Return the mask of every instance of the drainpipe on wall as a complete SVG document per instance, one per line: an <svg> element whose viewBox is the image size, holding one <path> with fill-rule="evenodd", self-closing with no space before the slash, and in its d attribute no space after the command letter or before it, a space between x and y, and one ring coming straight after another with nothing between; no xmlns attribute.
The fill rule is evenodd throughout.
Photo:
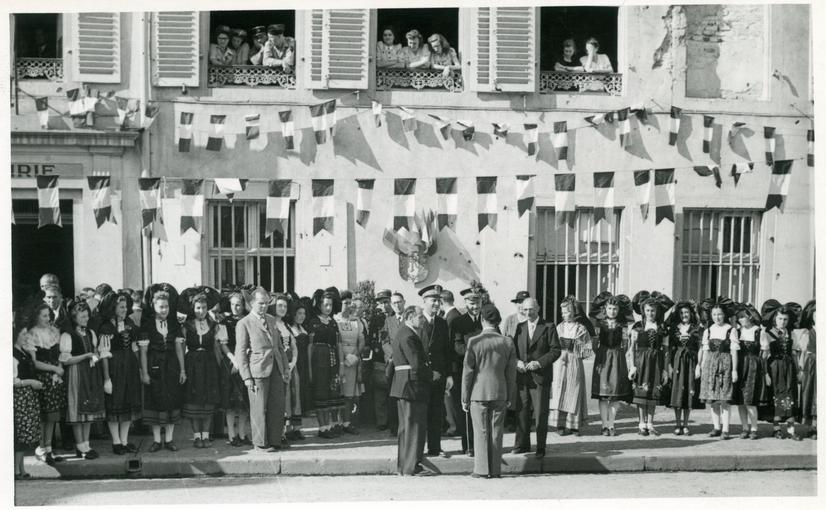
<svg viewBox="0 0 826 510"><path fill-rule="evenodd" d="M144 111L150 96L151 88L147 71L150 57L147 42L147 35L150 28L149 18L150 14L146 12L135 13L139 17L136 23L135 37L133 37L133 42L140 50L140 56L137 60L139 64L136 68L140 106L138 114L142 126L144 122ZM151 248L152 236L142 232L141 236L142 242L142 262L143 288L147 289L152 283L152 252ZM151 177L151 153L150 148L151 138L148 130L144 129L141 134L140 145L141 177Z"/></svg>

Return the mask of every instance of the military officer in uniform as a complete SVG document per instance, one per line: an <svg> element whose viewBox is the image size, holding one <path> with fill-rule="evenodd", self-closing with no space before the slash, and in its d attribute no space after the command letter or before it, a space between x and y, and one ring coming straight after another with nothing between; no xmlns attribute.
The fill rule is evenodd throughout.
<svg viewBox="0 0 826 510"><path fill-rule="evenodd" d="M454 381L461 381L465 354L468 340L482 332L482 327L479 314L481 305L482 295L485 291L480 287L471 287L460 292L465 301L467 312L454 320L451 327L454 347L453 366ZM461 438L463 452L472 457L474 453L473 442L473 425L469 415L461 407L461 384L454 384L452 394L454 405L459 408L455 409Z"/></svg>
<svg viewBox="0 0 826 510"><path fill-rule="evenodd" d="M427 410L427 457L439 456L446 457L446 453L441 449L441 440L442 426L444 419L444 394L446 390L451 390L454 384L454 380L449 370L454 351L450 341L448 326L446 320L438 316L441 300L440 295L443 289L440 285L430 285L420 290L419 294L423 301L423 321L419 333L433 376Z"/></svg>

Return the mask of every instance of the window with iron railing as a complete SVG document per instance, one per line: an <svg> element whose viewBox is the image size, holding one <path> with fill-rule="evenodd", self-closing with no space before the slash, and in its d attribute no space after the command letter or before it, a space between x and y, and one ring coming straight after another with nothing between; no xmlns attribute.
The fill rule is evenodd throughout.
<svg viewBox="0 0 826 510"><path fill-rule="evenodd" d="M62 41L61 14L56 14L40 13L36 14L14 14L14 40L15 72L18 80L38 79L54 81L62 81L64 77L62 52Z"/></svg>
<svg viewBox="0 0 826 510"><path fill-rule="evenodd" d="M546 320L557 322L561 320L559 304L567 295L575 295L588 312L592 300L599 292L606 290L616 293L621 259L621 209L615 209L606 219L595 222L593 209L577 209L573 226L563 223L557 228L555 212L553 208L539 208L537 212L535 241L536 251L536 294Z"/></svg>

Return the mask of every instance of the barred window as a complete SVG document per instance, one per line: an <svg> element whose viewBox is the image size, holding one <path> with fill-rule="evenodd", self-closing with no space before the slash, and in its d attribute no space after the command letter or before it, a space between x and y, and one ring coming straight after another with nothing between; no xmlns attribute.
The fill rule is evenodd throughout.
<svg viewBox="0 0 826 510"><path fill-rule="evenodd" d="M681 297L700 300L710 297L725 296L734 300L755 303L760 273L759 243L762 214L759 210L719 210L700 209L684 211L682 243L682 276Z"/></svg>
<svg viewBox="0 0 826 510"><path fill-rule="evenodd" d="M208 206L208 258L209 278L217 287L222 288L233 285L254 284L273 292L284 292L294 289L295 246L294 237L295 210L292 202L286 236L277 230L269 237L265 237L266 215L266 206L264 201L250 201L234 200L231 204L224 201L210 202Z"/></svg>
<svg viewBox="0 0 826 510"><path fill-rule="evenodd" d="M558 304L568 295L576 295L588 312L592 300L601 290L617 291L621 250L620 237L622 209L616 208L608 221L595 222L593 209L577 209L573 228L564 224L556 228L553 208L541 208L537 211L536 234L536 295L541 304L544 318L549 321L559 322L561 318Z"/></svg>

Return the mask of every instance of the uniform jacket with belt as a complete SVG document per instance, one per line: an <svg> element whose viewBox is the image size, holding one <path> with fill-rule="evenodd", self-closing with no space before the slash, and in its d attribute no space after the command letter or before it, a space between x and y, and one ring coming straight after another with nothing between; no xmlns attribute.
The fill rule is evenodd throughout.
<svg viewBox="0 0 826 510"><path fill-rule="evenodd" d="M526 385L530 387L551 385L553 377L553 363L561 356L561 347L556 329L553 324L547 323L539 317L533 336L529 336L529 321L524 321L517 325L514 343L517 359L522 360L527 364L531 361L538 361L541 366L539 370L518 374L517 381L520 385Z"/></svg>
<svg viewBox="0 0 826 510"><path fill-rule="evenodd" d="M275 317L265 313L266 326L257 314L251 312L236 324L236 346L234 354L241 378L245 380L252 378L266 378L272 375L275 367L278 376L282 378L285 382L289 381L290 375L286 353L283 347L282 340L275 323Z"/></svg>
<svg viewBox="0 0 826 510"><path fill-rule="evenodd" d="M428 399L432 377L432 372L427 362L427 357L421 340L416 332L404 324L398 331L393 340L393 368L395 372L393 378L389 396L406 400L423 401Z"/></svg>
<svg viewBox="0 0 826 510"><path fill-rule="evenodd" d="M462 382L462 402L466 404L472 401L506 401L515 406L517 393L516 389L517 361L515 350L511 339L493 330L485 330L479 335L472 337L469 341L465 358Z"/></svg>

